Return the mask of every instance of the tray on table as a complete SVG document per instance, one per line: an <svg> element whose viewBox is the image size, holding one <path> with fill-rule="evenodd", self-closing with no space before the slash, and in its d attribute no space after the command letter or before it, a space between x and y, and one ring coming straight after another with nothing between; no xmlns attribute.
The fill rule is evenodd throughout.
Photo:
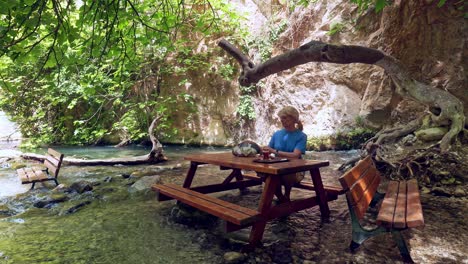
<svg viewBox="0 0 468 264"><path fill-rule="evenodd" d="M259 159L255 159L252 161L259 163L272 163L285 162L290 161L286 158L273 158L269 159L257 158Z"/></svg>

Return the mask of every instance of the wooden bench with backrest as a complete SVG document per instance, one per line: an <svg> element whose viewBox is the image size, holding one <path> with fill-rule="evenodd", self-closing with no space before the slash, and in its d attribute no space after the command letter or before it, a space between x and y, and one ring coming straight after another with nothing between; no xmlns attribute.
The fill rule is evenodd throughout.
<svg viewBox="0 0 468 264"><path fill-rule="evenodd" d="M346 191L346 196L352 222L352 240L350 246L350 250L354 252L365 240L374 236L384 233L391 233L396 243L405 262L413 263L409 251L400 231L410 228L423 226L424 222L417 181L413 179L405 181L389 181L387 188L386 193L382 193L378 192L378 188L381 181L381 177L370 156L368 156L357 164L343 175L339 180L342 186ZM376 206L383 197L383 200L378 209L378 214L376 220L378 227L370 230L362 227L360 222L363 218L370 206Z"/></svg>
<svg viewBox="0 0 468 264"><path fill-rule="evenodd" d="M32 183L31 189L35 189L34 188L36 182L53 181L58 185L59 184L57 179L60 169L64 155L49 147L45 160L44 158L44 163L45 169L41 168L22 168L17 170L18 175L22 183L23 184L27 184Z"/></svg>

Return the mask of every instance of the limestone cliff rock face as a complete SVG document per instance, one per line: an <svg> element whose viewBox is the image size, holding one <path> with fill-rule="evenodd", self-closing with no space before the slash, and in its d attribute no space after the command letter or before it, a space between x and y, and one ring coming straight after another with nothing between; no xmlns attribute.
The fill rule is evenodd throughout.
<svg viewBox="0 0 468 264"><path fill-rule="evenodd" d="M362 116L367 123L376 127L382 126L387 120L404 121L418 115L425 108L417 103L392 97L393 85L382 69L376 66L357 64L342 65L311 62L268 77L261 81L253 98L256 118L253 122L240 123L235 115L236 107L239 102L239 90L236 82L218 81L219 77L200 74L188 89L195 95L200 112L193 124L178 123L184 131L194 131L191 140L196 142L221 145L234 143L242 139L249 138L265 145L272 133L281 127L276 114L283 106L290 105L295 107L300 111L305 133L311 136L329 135L353 126L358 116ZM297 47L312 40L318 40L329 43L366 46L382 50L400 60L410 71L416 79L449 91L460 99L465 104L465 116L468 111L467 60L467 49L465 45L468 33L462 11L458 10L461 1L448 1L441 9L436 5L438 1L398 0L378 14L371 10L359 16L357 8L348 1L331 0L312 3L306 8L298 7L292 12L288 12L290 7L280 6L279 1L270 0L272 6L265 6L265 1L237 1L238 8L249 14L247 23L253 34L260 36L266 35L260 31L269 19L279 23L288 20L287 26L274 45L273 56ZM269 17L275 10L284 10L274 18ZM257 6L254 2L262 2L262 6ZM256 63L260 62L258 58L252 56ZM328 33L338 28L335 34ZM254 49L249 55L255 54Z"/></svg>

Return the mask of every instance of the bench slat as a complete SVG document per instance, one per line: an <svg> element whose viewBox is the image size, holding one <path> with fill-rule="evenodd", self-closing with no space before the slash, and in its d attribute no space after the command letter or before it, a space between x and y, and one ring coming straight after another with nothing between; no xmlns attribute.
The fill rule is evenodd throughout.
<svg viewBox="0 0 468 264"><path fill-rule="evenodd" d="M347 195L352 206L356 213L358 218L361 219L363 218L367 210L380 183L380 175L378 175L375 168L371 165L365 173L351 188Z"/></svg>
<svg viewBox="0 0 468 264"><path fill-rule="evenodd" d="M40 180L38 178L34 172L31 168L25 168L24 170L29 180L29 181L34 182L32 181L36 181Z"/></svg>
<svg viewBox="0 0 468 264"><path fill-rule="evenodd" d="M407 182L407 217L406 215L407 226L411 228L413 227L424 226L424 221L420 199L419 191L418 186L416 179L412 179Z"/></svg>
<svg viewBox="0 0 468 264"><path fill-rule="evenodd" d="M22 168L17 170L17 174L19 175L20 181L23 183L21 184L30 183L30 181L24 169Z"/></svg>
<svg viewBox="0 0 468 264"><path fill-rule="evenodd" d="M48 153L52 156L56 158L58 160L62 160L64 155L61 153L51 148L48 148Z"/></svg>
<svg viewBox="0 0 468 264"><path fill-rule="evenodd" d="M48 160L46 160L45 159L44 164L48 169L48 173L53 177L57 177L56 176L58 173L58 168Z"/></svg>
<svg viewBox="0 0 468 264"><path fill-rule="evenodd" d="M377 217L377 223L383 226L388 227L392 227L393 220L395 209L397 197L397 192L399 184L399 182L397 181L390 181L388 185L386 194L384 199L381 205L378 216Z"/></svg>
<svg viewBox="0 0 468 264"><path fill-rule="evenodd" d="M396 203L395 212L393 222L393 227L402 229L407 227L406 226L406 201L407 199L406 194L407 190L406 186L407 186L405 181L401 181L399 185Z"/></svg>
<svg viewBox="0 0 468 264"><path fill-rule="evenodd" d="M369 167L373 165L373 163L370 156L367 156L366 158L360 161L350 170L340 177L340 182L343 188L343 189L347 190L352 187L353 184L361 177L362 173L366 171Z"/></svg>
<svg viewBox="0 0 468 264"><path fill-rule="evenodd" d="M48 155L46 155L46 160L50 162L53 166L58 167L60 162L59 160L52 156Z"/></svg>
<svg viewBox="0 0 468 264"><path fill-rule="evenodd" d="M355 205L361 201L370 202L374 193L373 191L377 190L378 186L380 182L380 176L377 174L376 169L373 166L369 167L350 189L353 198L352 201L352 205Z"/></svg>
<svg viewBox="0 0 468 264"><path fill-rule="evenodd" d="M178 200L191 206L207 212L222 219L238 225L246 225L257 220L260 214L257 211L239 206L204 194L198 193L174 184L157 184L153 187L161 194L175 198Z"/></svg>

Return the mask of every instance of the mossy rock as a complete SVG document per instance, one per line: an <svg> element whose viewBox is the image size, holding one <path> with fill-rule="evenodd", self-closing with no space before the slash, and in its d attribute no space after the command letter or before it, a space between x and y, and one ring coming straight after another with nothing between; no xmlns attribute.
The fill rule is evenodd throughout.
<svg viewBox="0 0 468 264"><path fill-rule="evenodd" d="M419 140L428 142L442 139L444 135L448 132L448 128L446 127L432 127L434 128L429 128L416 131L415 134L416 136Z"/></svg>
<svg viewBox="0 0 468 264"><path fill-rule="evenodd" d="M26 166L26 164L20 163L15 163L17 162L11 164L11 169L16 170L21 168L25 168Z"/></svg>

